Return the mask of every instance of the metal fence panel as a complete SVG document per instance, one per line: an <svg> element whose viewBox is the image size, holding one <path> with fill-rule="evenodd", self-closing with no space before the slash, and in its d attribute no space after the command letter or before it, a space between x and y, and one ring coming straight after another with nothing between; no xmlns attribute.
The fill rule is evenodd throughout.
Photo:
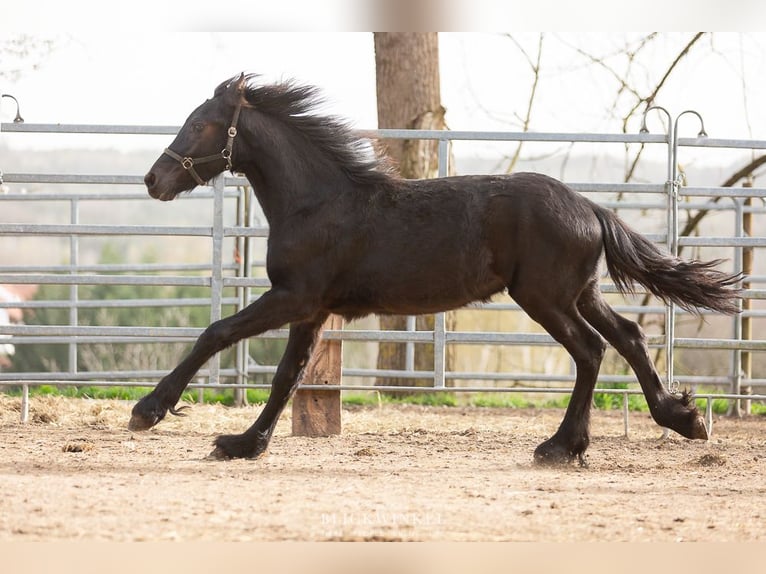
<svg viewBox="0 0 766 574"><path fill-rule="evenodd" d="M79 313L85 309L128 308L210 308L209 321L221 318L225 306L240 310L269 285L253 242L268 237L268 227L259 224L258 208L242 177L218 176L210 187L196 190L192 196L210 210L210 225L138 225L81 223L80 206L95 201L107 206L116 201L148 201L141 176L116 175L4 173L1 177L11 191L0 195L0 212L12 201L29 207L27 220L18 223L0 219L0 236L26 241L33 237L58 237L68 242L69 262L44 265L5 265L0 259L0 283L69 286L67 299L0 304L0 308L57 309L69 312L66 325L0 325L0 338L14 345L66 344L69 350L67 367L38 373L0 372L0 386L27 386L35 384L152 385L166 372L160 369L127 370L113 369L79 371L78 358L87 344L178 344L192 342L202 330L197 327L102 325L79 325ZM745 252L766 247L766 238L743 233L746 218L766 213L766 208L750 200L766 198L765 188L683 187L675 171L679 147L766 150L766 141L675 137L671 134L570 134L498 132L440 132L417 130L381 130L367 133L370 137L435 139L439 141L439 176L447 175L450 142L469 141L635 144L662 146L668 149L667 180L644 183L570 183L571 187L612 208L634 213L659 212L668 225L645 234L653 240L665 243L671 251L709 249L726 250L740 270ZM444 313L436 315L433 331L418 331L411 319L406 331L384 331L352 325L341 331L327 331L324 337L358 343L398 342L407 345L409 358L405 370L382 370L375 367L347 366L342 376L353 381L338 388L349 390L390 390L557 393L568 392L574 379L573 371L553 373L469 371L449 370L447 358L451 348L470 346L510 346L515 349L548 348L557 345L548 335L532 332L502 332L450 330ZM764 399L764 395L752 395L752 389L766 386L766 380L742 369L744 355L766 351L766 340L754 340L742 323L766 317L766 312L749 304L766 298L766 290L753 287L766 279L750 271L745 292L745 312L722 323L726 336L682 337L676 334L675 324L690 317L652 301L614 301L619 312L664 317L663 332L649 336L650 348L666 352L666 384L703 385L710 390L701 396L731 399ZM194 238L209 239L209 258L203 263L82 263L82 240L107 237ZM237 345L234 360L224 369L218 356L201 372L194 386L207 387L225 383L236 389L269 387L250 379L273 374L275 364L257 364L246 341ZM0 132L39 134L172 135L178 130L171 126L122 126L2 124ZM208 291L207 297L83 299L83 288L94 286L169 287L199 287ZM704 376L673 373L678 349L730 351L726 374ZM678 237L679 213L704 209L730 217L732 232L727 236ZM640 394L632 375L604 373L599 378L599 393ZM69 223L37 223L35 206L53 201L68 203ZM416 345L434 344L434 369L416 371L412 359ZM431 387L371 387L373 380L391 378L432 379ZM520 312L512 301L470 305L472 311ZM22 194L13 190L22 185L46 186L44 191ZM261 335L262 340L284 339L287 332L280 330ZM237 245L234 258L224 250L227 240ZM614 294L614 286L608 281L601 286L605 293ZM88 193L70 187L84 185L94 187ZM119 191L100 191L105 186L118 186Z"/></svg>

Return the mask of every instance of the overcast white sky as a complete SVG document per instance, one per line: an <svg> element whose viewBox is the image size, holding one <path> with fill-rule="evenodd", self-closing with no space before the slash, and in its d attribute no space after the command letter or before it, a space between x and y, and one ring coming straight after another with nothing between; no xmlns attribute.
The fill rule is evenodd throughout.
<svg viewBox="0 0 766 574"><path fill-rule="evenodd" d="M335 112L348 116L362 127L375 127L375 91L374 58L371 33L178 33L150 34L139 39L132 33L121 32L106 34L35 34L38 38L55 39L55 48L34 70L28 70L15 82L4 81L3 89L19 98L29 122L177 124L222 80L242 70L256 71L269 79L291 77L323 87ZM515 44L500 33L442 33L441 42L443 96L450 111L453 128L470 129L466 122L481 121L482 107L500 117L523 111L533 76ZM666 107L695 107L706 113L721 114L729 107L724 116L737 120L744 107L742 79L748 80L749 114L761 114L766 79L766 34L717 33L682 64L662 97ZM543 77L538 92L542 109L559 107L556 119L535 118L542 129L553 129L562 122L586 129L593 120L563 119L573 111L596 117L603 114L604 102L613 100L615 87L597 67L587 71L584 60L565 44L577 45L596 53L608 53L624 45L626 34L548 33L543 48ZM668 64L680 46L691 38L691 33L670 33L653 49L655 70L646 70L647 82ZM514 33L528 51L536 51L537 33ZM11 107L6 100L4 121L11 120Z"/></svg>
<svg viewBox="0 0 766 574"><path fill-rule="evenodd" d="M269 81L289 77L320 86L329 100L328 111L348 118L359 128L376 128L374 59L372 33L207 33L175 32L138 34L119 30L111 33L34 33L38 38L55 38L55 49L33 70L25 71L17 81L2 81L1 89L18 97L27 123L55 123L179 125L193 108L210 95L219 82L241 71L259 72ZM766 139L766 33L715 33L683 61L657 102L675 114L691 107L702 113L710 136ZM442 33L440 43L442 95L451 129L516 130L514 115L525 111L532 79L530 67L513 41L498 33ZM548 33L544 39L541 78L531 126L536 131L588 132L619 131L619 124L606 113L617 88L611 75L577 55L572 44L602 55L623 47L626 33ZM649 86L693 33L670 33L659 40L637 68L636 81ZM537 49L538 33L524 32L513 35L532 56ZM5 134L10 145L22 145L32 136ZM2 110L2 121L11 121L14 109L6 98ZM622 67L619 58L611 64Z"/></svg>

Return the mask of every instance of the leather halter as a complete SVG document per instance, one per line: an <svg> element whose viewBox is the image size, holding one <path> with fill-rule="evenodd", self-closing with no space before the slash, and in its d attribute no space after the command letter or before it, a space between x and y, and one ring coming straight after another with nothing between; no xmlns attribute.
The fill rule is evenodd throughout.
<svg viewBox="0 0 766 574"><path fill-rule="evenodd" d="M231 159L234 140L237 134L237 124L243 103L239 103L235 109L234 115L230 126L228 129L228 137L226 145L219 153L211 155L195 158L187 156L182 156L169 148L166 148L163 153L178 161L186 171L188 171L197 183L202 186L206 185L206 181L201 178L193 166L206 163L222 159L226 161L226 169L232 171L232 163Z"/></svg>

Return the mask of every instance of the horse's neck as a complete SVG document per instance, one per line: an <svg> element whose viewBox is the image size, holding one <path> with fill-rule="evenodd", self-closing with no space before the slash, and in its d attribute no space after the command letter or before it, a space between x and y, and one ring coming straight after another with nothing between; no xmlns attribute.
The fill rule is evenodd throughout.
<svg viewBox="0 0 766 574"><path fill-rule="evenodd" d="M343 193L344 188L352 183L342 173L335 173L331 166L321 166L321 161L312 166L311 160L296 150L281 147L254 146L248 156L253 159L243 167L243 171L253 187L256 196L270 225L273 226L288 214L322 201L332 201L331 194Z"/></svg>
<svg viewBox="0 0 766 574"><path fill-rule="evenodd" d="M274 184L262 174L258 169L253 166L249 166L242 170L252 187L257 200L270 226L280 219L285 210L282 197L280 198L278 189L275 189Z"/></svg>
<svg viewBox="0 0 766 574"><path fill-rule="evenodd" d="M276 165L267 160L262 162L269 167L264 168L252 165L243 170L254 191L256 197L270 226L275 227L290 214L323 201L331 201L330 197L323 197L323 191L325 195L329 186L320 184L309 176L278 169ZM338 192L342 185L333 188Z"/></svg>

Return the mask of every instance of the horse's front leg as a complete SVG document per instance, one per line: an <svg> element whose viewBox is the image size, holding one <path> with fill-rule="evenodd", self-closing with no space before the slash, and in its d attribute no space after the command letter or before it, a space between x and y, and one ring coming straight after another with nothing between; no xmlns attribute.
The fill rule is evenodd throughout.
<svg viewBox="0 0 766 574"><path fill-rule="evenodd" d="M262 412L254 424L244 434L219 436L215 442L215 447L209 457L218 459L241 458L257 458L266 451L275 427L281 413L295 389L308 362L322 326L328 315L320 312L316 317L301 323L291 324L288 343L273 380L270 396Z"/></svg>
<svg viewBox="0 0 766 574"><path fill-rule="evenodd" d="M169 410L172 414L179 414L174 408L188 384L197 372L213 355L245 338L251 337L294 321L299 321L312 314L311 306L306 304L305 300L286 290L272 289L246 308L231 316L211 324L200 336L191 351L174 370L164 377L153 390L134 406L128 428L134 431L148 430L162 420Z"/></svg>

